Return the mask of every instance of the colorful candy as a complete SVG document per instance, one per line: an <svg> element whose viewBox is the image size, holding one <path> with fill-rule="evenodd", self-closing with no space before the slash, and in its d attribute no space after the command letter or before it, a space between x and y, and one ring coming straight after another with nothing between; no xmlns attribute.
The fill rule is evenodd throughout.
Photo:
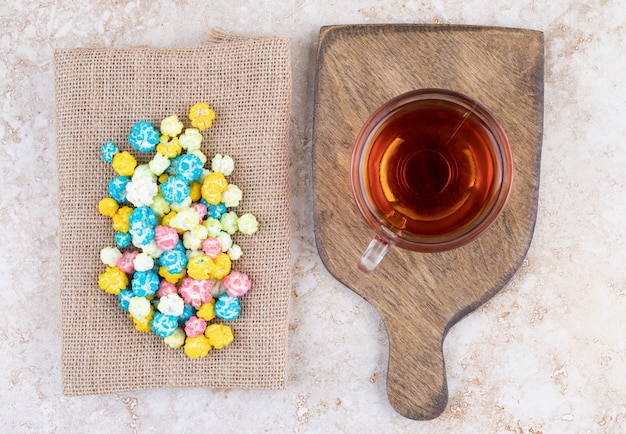
<svg viewBox="0 0 626 434"><path fill-rule="evenodd" d="M192 128L185 128L183 122L175 115L164 118L157 129L149 122L144 120L133 124L127 142L138 152L154 152L152 158L141 157L141 165L129 151L119 149L112 141L100 147L102 159L111 165L116 175L108 182L107 196L98 202L98 212L112 220L115 246L101 249L100 258L106 268L97 280L101 289L117 296L119 307L129 313L136 331L156 333L171 348L183 348L189 358L205 357L212 348L222 348L233 342L233 333L229 326L208 323L218 318L230 322L241 314L239 299L251 289L251 282L247 275L232 269L232 262L240 258L243 252L232 240L238 233L253 234L258 229L258 222L252 214L238 215L233 209L244 199L241 189L226 179L234 171L234 161L230 156L217 154L209 160L201 149L203 138L201 131L211 126L216 114L204 102L192 106L189 113Z"/></svg>

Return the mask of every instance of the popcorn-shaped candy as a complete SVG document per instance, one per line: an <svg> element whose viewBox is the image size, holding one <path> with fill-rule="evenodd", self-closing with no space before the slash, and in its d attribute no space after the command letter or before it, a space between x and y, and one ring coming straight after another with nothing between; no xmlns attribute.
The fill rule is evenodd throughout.
<svg viewBox="0 0 626 434"><path fill-rule="evenodd" d="M258 227L258 223L255 216L249 213L246 213L239 217L238 224L238 228L240 232L244 234L251 235L257 231Z"/></svg>
<svg viewBox="0 0 626 434"><path fill-rule="evenodd" d="M164 338L164 343L170 347L174 349L179 348L183 346L186 338L185 333L183 329L179 327L177 327L172 334Z"/></svg>
<svg viewBox="0 0 626 434"><path fill-rule="evenodd" d="M118 209L116 213L113 216L113 228L117 231L125 233L129 232L130 225L129 218L133 211L133 208L125 206Z"/></svg>
<svg viewBox="0 0 626 434"><path fill-rule="evenodd" d="M203 334L207 326L206 320L195 316L190 317L185 323L184 329L186 336L192 338L197 336Z"/></svg>
<svg viewBox="0 0 626 434"><path fill-rule="evenodd" d="M234 341L234 337L231 329L229 326L222 324L212 324L206 328L204 333L208 340L210 345L215 348L218 349L224 348Z"/></svg>
<svg viewBox="0 0 626 434"><path fill-rule="evenodd" d="M209 217L205 220L203 224L207 229L208 235L212 237L217 237L217 236L221 231L221 226L220 221L214 218Z"/></svg>
<svg viewBox="0 0 626 434"><path fill-rule="evenodd" d="M157 176L161 175L169 168L170 164L169 158L162 154L157 152L152 159L148 164L148 166L153 174Z"/></svg>
<svg viewBox="0 0 626 434"><path fill-rule="evenodd" d="M103 263L104 264L110 267L116 267L118 259L122 258L122 254L118 248L112 247L106 247L101 250L100 254L100 258Z"/></svg>
<svg viewBox="0 0 626 434"><path fill-rule="evenodd" d="M195 210L190 208L186 208L179 211L173 218L169 220L169 225L179 230L188 231L199 224L198 221L198 216Z"/></svg>
<svg viewBox="0 0 626 434"><path fill-rule="evenodd" d="M136 159L127 151L123 151L115 154L113 158L112 165L113 169L121 176L132 176L137 165Z"/></svg>
<svg viewBox="0 0 626 434"><path fill-rule="evenodd" d="M205 255L198 255L191 259L188 263L187 268L187 272L189 276L193 279L198 280L205 280L213 278L216 267L212 259Z"/></svg>
<svg viewBox="0 0 626 434"><path fill-rule="evenodd" d="M176 162L176 176L184 180L185 182L190 183L197 180L202 173L203 168L201 159L195 155L191 154L186 154L179 157Z"/></svg>
<svg viewBox="0 0 626 434"><path fill-rule="evenodd" d="M159 133L153 126L153 125L146 121L138 121L132 128L131 132L128 137L128 142L137 150L141 152L149 152L154 150L160 139Z"/></svg>
<svg viewBox="0 0 626 434"><path fill-rule="evenodd" d="M178 289L175 285L171 283L166 280L161 280L159 284L159 286L157 292L155 293L156 297L162 298L165 297L170 294L177 294L178 290Z"/></svg>
<svg viewBox="0 0 626 434"><path fill-rule="evenodd" d="M204 241L207 237L208 239L208 231L206 227L200 224L193 227L190 232L193 236L194 237L202 241Z"/></svg>
<svg viewBox="0 0 626 434"><path fill-rule="evenodd" d="M199 250L202 246L202 240L195 237L193 235L190 231L188 231L184 233L183 238L183 244L185 248L189 251L195 251Z"/></svg>
<svg viewBox="0 0 626 434"><path fill-rule="evenodd" d="M230 156L226 155L222 156L221 154L217 154L212 158L211 169L215 172L219 172L227 176L231 175L234 169L234 161Z"/></svg>
<svg viewBox="0 0 626 434"><path fill-rule="evenodd" d="M230 273L231 269L231 262L230 258L227 254L223 253L219 253L217 257L215 258L214 262L215 266L215 270L213 276L216 279L222 279Z"/></svg>
<svg viewBox="0 0 626 434"><path fill-rule="evenodd" d="M142 246L142 251L154 259L158 258L162 255L163 251L159 249L157 245L155 240L153 239L151 242ZM156 260L154 266L158 271L158 265Z"/></svg>
<svg viewBox="0 0 626 434"><path fill-rule="evenodd" d="M220 222L222 230L230 235L236 233L238 229L238 217L235 212L231 211L222 215Z"/></svg>
<svg viewBox="0 0 626 434"><path fill-rule="evenodd" d="M228 249L227 253L232 261L235 261L241 258L242 254L242 250L240 246L236 244L233 244L230 249Z"/></svg>
<svg viewBox="0 0 626 434"><path fill-rule="evenodd" d="M184 268L178 273L173 273L167 268L169 267L160 267L158 273L159 276L163 277L166 281L170 283L175 284L180 280L186 276L186 269Z"/></svg>
<svg viewBox="0 0 626 434"><path fill-rule="evenodd" d="M190 304L195 308L199 308L204 303L208 302L212 297L211 292L212 288L212 284L210 280L198 280L191 278L184 278L180 287L179 292L185 303Z"/></svg>
<svg viewBox="0 0 626 434"><path fill-rule="evenodd" d="M119 151L119 150L116 145L112 142L109 142L102 146L101 151L101 155L103 160L108 163L112 163L114 157Z"/></svg>
<svg viewBox="0 0 626 434"><path fill-rule="evenodd" d="M130 182L130 178L123 176L117 176L109 182L108 189L109 196L119 203L125 202L127 194L126 186Z"/></svg>
<svg viewBox="0 0 626 434"><path fill-rule="evenodd" d="M152 318L151 316L144 321L141 321L134 318L133 319L134 324L137 331L147 333L151 331L151 326L150 322Z"/></svg>
<svg viewBox="0 0 626 434"><path fill-rule="evenodd" d="M196 316L203 319L208 322L216 317L214 308L215 304L215 300L211 299L210 301L202 304L197 311Z"/></svg>
<svg viewBox="0 0 626 434"><path fill-rule="evenodd" d="M222 252L222 248L221 244L217 239L213 237L208 237L210 238L205 239L202 244L202 248L205 254L211 258L214 259Z"/></svg>
<svg viewBox="0 0 626 434"><path fill-rule="evenodd" d="M186 181L176 176L170 176L167 182L161 185L161 189L163 197L170 203L179 203L186 199L189 195L190 188Z"/></svg>
<svg viewBox="0 0 626 434"><path fill-rule="evenodd" d="M125 311L128 311L129 307L130 301L134 296L134 295L131 290L125 289L118 294L119 307Z"/></svg>
<svg viewBox="0 0 626 434"><path fill-rule="evenodd" d="M191 202L196 202L200 201L201 197L201 190L202 184L198 182L193 182L189 184L190 189L189 196L189 198L193 201Z"/></svg>
<svg viewBox="0 0 626 434"><path fill-rule="evenodd" d="M229 184L226 190L222 194L222 199L225 206L230 208L237 207L242 199L243 193L237 186L233 184Z"/></svg>
<svg viewBox="0 0 626 434"><path fill-rule="evenodd" d="M193 127L203 130L211 127L214 119L215 115L214 111L208 107L207 103L197 103L190 108L189 117L191 121Z"/></svg>
<svg viewBox="0 0 626 434"><path fill-rule="evenodd" d="M142 252L137 255L134 259L133 264L136 271L148 271L153 269L154 265L154 259L147 254Z"/></svg>
<svg viewBox="0 0 626 434"><path fill-rule="evenodd" d="M196 314L196 310L191 304L185 303L183 312L178 318L179 325L184 325L185 322L190 318Z"/></svg>
<svg viewBox="0 0 626 434"><path fill-rule="evenodd" d="M204 180L212 171L206 168L204 168L202 174L198 180L199 183L202 184Z"/></svg>
<svg viewBox="0 0 626 434"><path fill-rule="evenodd" d="M136 208L129 217L129 222L133 225L142 225L154 228L157 224L157 219L155 214L153 210L146 206Z"/></svg>
<svg viewBox="0 0 626 434"><path fill-rule="evenodd" d="M140 297L134 296L129 302L128 313L135 319L142 322L149 322L150 318L152 318L153 313L153 309L151 305L149 300L145 297Z"/></svg>
<svg viewBox="0 0 626 434"><path fill-rule="evenodd" d="M177 232L175 228L168 226L164 226L160 225L155 228L155 240L159 249L165 252L171 250L176 247L179 241L179 237Z"/></svg>
<svg viewBox="0 0 626 434"><path fill-rule="evenodd" d="M233 271L223 279L222 283L226 290L228 295L232 297L239 297L245 295L251 287L251 282L246 274L237 271Z"/></svg>
<svg viewBox="0 0 626 434"><path fill-rule="evenodd" d="M170 250L163 253L160 258L160 262L163 267L166 267L167 271L171 274L177 274L182 273L183 268L187 267L187 263L188 261L185 252L184 247L179 243L176 247Z"/></svg>
<svg viewBox="0 0 626 434"><path fill-rule="evenodd" d="M161 225L164 226L171 226L170 223L171 219L175 217L177 214L178 213L174 211L170 211L170 212L163 216L161 220Z"/></svg>
<svg viewBox="0 0 626 434"><path fill-rule="evenodd" d="M222 200L222 192L226 190L228 184L223 174L219 172L214 172L208 175L207 175L203 182L201 193L203 198L210 204L215 205L219 204Z"/></svg>
<svg viewBox="0 0 626 434"><path fill-rule="evenodd" d="M196 128L186 128L184 133L179 138L180 145L189 153L199 150L201 146L202 136Z"/></svg>
<svg viewBox="0 0 626 434"><path fill-rule="evenodd" d="M128 286L128 278L126 274L121 270L117 267L106 267L106 271L99 276L98 283L100 288L106 292L115 295L119 294L120 291Z"/></svg>
<svg viewBox="0 0 626 434"><path fill-rule="evenodd" d="M232 297L227 294L221 294L218 298L215 304L215 313L217 317L227 321L233 320L239 317L241 309L238 298L236 297Z"/></svg>
<svg viewBox="0 0 626 434"><path fill-rule="evenodd" d="M161 312L156 312L153 317L150 323L152 331L159 337L164 338L173 334L178 326L178 322L176 316L167 315Z"/></svg>
<svg viewBox="0 0 626 434"><path fill-rule="evenodd" d="M206 357L211 348L208 339L204 335L200 335L192 338L189 337L185 340L184 349L185 354L190 358L194 359Z"/></svg>
<svg viewBox="0 0 626 434"><path fill-rule="evenodd" d="M109 217L113 217L118 210L119 206L116 200L112 198L108 197L100 200L98 207L98 211L103 215Z"/></svg>
<svg viewBox="0 0 626 434"><path fill-rule="evenodd" d="M192 201L190 197L186 197L182 202L176 202L171 204L171 210L177 212L175 213L179 213L184 210L188 209L192 205Z"/></svg>
<svg viewBox="0 0 626 434"><path fill-rule="evenodd" d="M203 220L207 213L207 208L204 204L200 203L194 203L190 208L194 210L198 216L198 224L201 224Z"/></svg>
<svg viewBox="0 0 626 434"><path fill-rule="evenodd" d="M159 287L159 279L157 274L152 271L136 271L131 282L131 287L134 294L139 297L149 297L155 294Z"/></svg>
<svg viewBox="0 0 626 434"><path fill-rule="evenodd" d="M156 183L157 177L150 168L149 164L143 164L136 167L132 177L132 181L146 178L151 180L151 181Z"/></svg>
<svg viewBox="0 0 626 434"><path fill-rule="evenodd" d="M135 272L134 265L134 259L139 253L135 251L128 251L123 253L117 261L116 264L119 269L123 271L127 274L131 274Z"/></svg>
<svg viewBox="0 0 626 434"><path fill-rule="evenodd" d="M199 149L191 152L188 154L198 157L202 163L203 167L206 162L207 162L207 158L205 154L200 150ZM204 172L204 167L203 170L199 178L202 177L202 176Z"/></svg>
<svg viewBox="0 0 626 434"><path fill-rule="evenodd" d="M172 138L171 140L166 136L162 136L159 144L157 145L156 150L158 153L170 159L177 157L182 152L182 148L177 137Z"/></svg>
<svg viewBox="0 0 626 434"><path fill-rule="evenodd" d="M119 232L116 232L114 237L116 243L119 248L125 248L131 245L131 236L129 233L125 233L121 232L117 231Z"/></svg>
<svg viewBox="0 0 626 434"><path fill-rule="evenodd" d="M154 229L151 227L149 227L142 224L131 225L129 231L131 235L131 240L133 245L137 247L142 247L152 242L154 238Z"/></svg>
<svg viewBox="0 0 626 434"><path fill-rule="evenodd" d="M222 231L216 235L215 238L219 241L222 246L222 252L226 252L232 247L233 243L231 236L227 233Z"/></svg>
<svg viewBox="0 0 626 434"><path fill-rule="evenodd" d="M136 180L133 176L133 180L127 184L126 189L127 194L125 198L136 207L149 207L152 205L154 197L158 194L158 186L153 180L147 177L141 177Z"/></svg>
<svg viewBox="0 0 626 434"><path fill-rule="evenodd" d="M157 308L160 312L164 314L173 316L178 317L183 314L184 308L184 302L182 298L176 293L170 293L165 296L160 297Z"/></svg>
<svg viewBox="0 0 626 434"><path fill-rule="evenodd" d="M170 203L166 201L162 194L158 193L154 197L152 203L149 207L152 209L156 216L161 217L169 213L171 209L170 207Z"/></svg>
<svg viewBox="0 0 626 434"><path fill-rule="evenodd" d="M165 118L161 121L160 128L161 133L170 137L174 137L179 135L182 131L183 127L183 123L179 119L177 115L172 115Z"/></svg>
<svg viewBox="0 0 626 434"><path fill-rule="evenodd" d="M207 216L218 220L222 218L220 217L227 212L227 209L224 203L220 203L216 205L209 205L207 208Z"/></svg>

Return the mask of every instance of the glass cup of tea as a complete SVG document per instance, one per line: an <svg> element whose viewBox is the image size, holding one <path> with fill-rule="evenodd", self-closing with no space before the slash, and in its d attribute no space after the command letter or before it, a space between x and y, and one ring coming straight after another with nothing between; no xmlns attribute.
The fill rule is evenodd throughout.
<svg viewBox="0 0 626 434"><path fill-rule="evenodd" d="M376 234L363 254L358 268L367 273L373 270L381 261L391 245L419 252L438 252L460 247L474 240L488 229L502 212L511 190L513 175L513 164L510 146L503 128L486 108L467 96L450 90L438 89L421 89L408 92L386 102L371 115L357 136L351 160L351 181L353 193L360 212Z"/></svg>

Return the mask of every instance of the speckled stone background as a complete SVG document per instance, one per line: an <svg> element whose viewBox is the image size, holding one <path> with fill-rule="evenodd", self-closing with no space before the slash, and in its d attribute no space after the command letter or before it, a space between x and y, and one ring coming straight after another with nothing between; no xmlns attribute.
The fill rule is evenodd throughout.
<svg viewBox="0 0 626 434"><path fill-rule="evenodd" d="M3 184L0 193L1 250L0 263L2 314L0 318L0 432L190 432L200 428L225 432L379 432L626 433L626 301L625 252L626 234L626 91L623 86L626 63L626 10L619 0L490 2L485 0L453 1L283 1L195 2L179 0L89 2L21 0L0 5L0 173ZM112 395L69 398L61 395L58 259L52 53L53 48L148 45L156 48L200 45L213 27L240 34L291 37L294 82L291 157L294 286L291 301L288 387L282 391L153 390ZM387 402L385 390L386 335L378 314L364 301L331 278L318 258L314 241L311 202L311 135L314 65L318 31L321 25L400 22L495 25L536 29L546 33L545 118L539 212L534 240L522 269L498 296L453 327L444 344L450 395L448 407L438 419L427 422L410 421L396 414Z"/></svg>

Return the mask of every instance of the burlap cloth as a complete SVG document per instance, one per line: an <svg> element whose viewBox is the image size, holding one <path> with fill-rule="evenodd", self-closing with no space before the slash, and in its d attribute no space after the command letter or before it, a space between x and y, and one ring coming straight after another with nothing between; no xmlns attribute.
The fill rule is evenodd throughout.
<svg viewBox="0 0 626 434"><path fill-rule="evenodd" d="M57 50L54 57L55 75L60 228L60 292L62 307L62 368L64 394L69 395L97 394L149 388L194 387L279 389L285 387L288 308L291 280L288 171L288 136L291 88L289 44L287 40L274 38L246 38L214 33L209 44L197 48L159 49L142 48ZM253 289L241 299L242 311L241 317L230 323L236 339L229 347L211 351L205 359L188 359L181 349L170 349L154 334L135 331L132 321L117 305L117 298L98 289L97 280L104 267L99 258L100 248L114 245L111 221L97 212L98 201L107 194L108 181L115 175L110 166L100 158L100 147L112 140L123 150L133 151L126 140L132 126L137 120L147 120L157 127L162 118L175 113L189 127L188 110L195 102L206 102L216 111L216 119L211 130L205 130L202 151L211 158L216 152L234 157L236 168L229 180L243 189L244 197L236 212L256 214L260 230L253 236L238 234L235 240L243 249L244 257L235 263L236 269L248 273L253 283Z"/></svg>

